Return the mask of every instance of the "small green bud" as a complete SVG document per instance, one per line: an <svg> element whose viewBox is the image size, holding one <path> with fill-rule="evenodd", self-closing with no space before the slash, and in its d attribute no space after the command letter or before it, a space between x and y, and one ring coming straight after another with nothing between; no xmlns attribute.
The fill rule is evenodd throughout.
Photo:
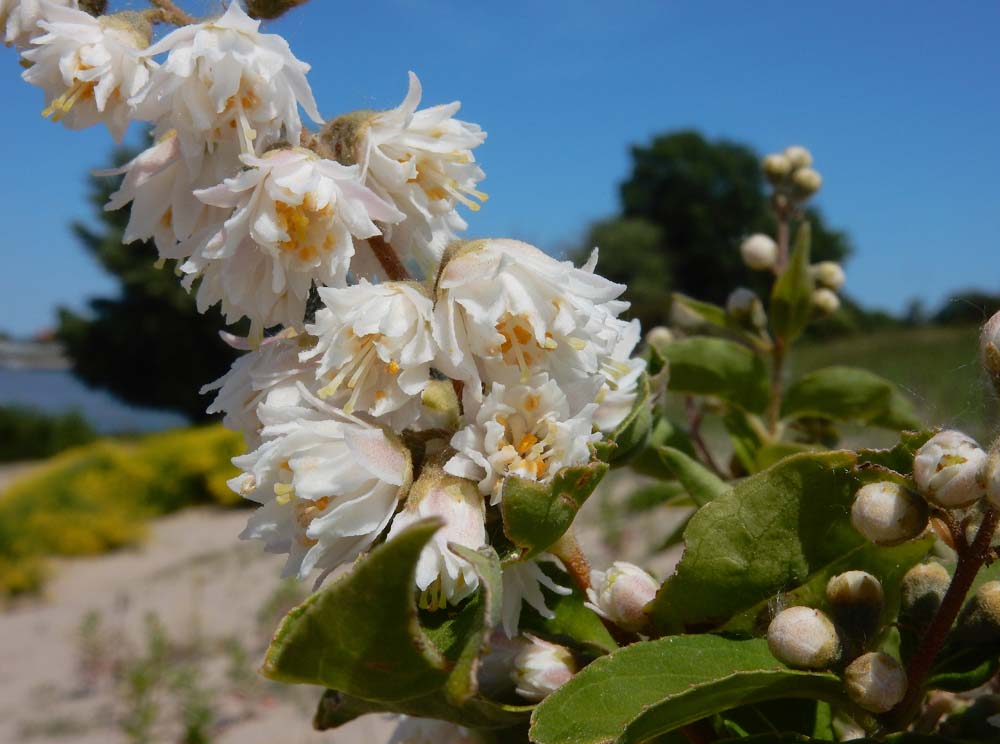
<svg viewBox="0 0 1000 744"><path fill-rule="evenodd" d="M792 161L784 154L778 154L770 154L765 157L762 163L762 170L769 181L773 183L778 183L788 176L792 169Z"/></svg>
<svg viewBox="0 0 1000 744"><path fill-rule="evenodd" d="M822 287L835 291L839 291L843 286L846 280L845 272L839 263L832 261L823 261L815 264L809 269L815 282Z"/></svg>
<svg viewBox="0 0 1000 744"><path fill-rule="evenodd" d="M777 659L790 667L804 669L825 669L833 665L840 656L841 649L839 636L833 622L821 611L807 607L800 606L787 609L775 616L767 629L767 639L770 650Z"/></svg>
<svg viewBox="0 0 1000 744"><path fill-rule="evenodd" d="M425 417L432 428L451 430L457 430L461 411L459 401L454 386L450 380L431 380L423 390L421 400L424 410Z"/></svg>
<svg viewBox="0 0 1000 744"><path fill-rule="evenodd" d="M763 304L758 296L751 290L741 287L733 291L727 299L726 310L730 317L742 325L758 328L765 327L767 319Z"/></svg>
<svg viewBox="0 0 1000 744"><path fill-rule="evenodd" d="M675 339L674 333L668 328L664 326L655 326L647 332L645 339L647 345L656 349L661 349L672 343Z"/></svg>
<svg viewBox="0 0 1000 744"><path fill-rule="evenodd" d="M796 170L793 174L792 181L797 193L802 197L808 197L819 191L822 185L822 178L819 172L811 168L802 168Z"/></svg>
<svg viewBox="0 0 1000 744"><path fill-rule="evenodd" d="M750 236L743 241L740 247L741 255L745 264L752 270L769 270L774 267L778 256L778 245L771 237L765 234L759 233Z"/></svg>
<svg viewBox="0 0 1000 744"><path fill-rule="evenodd" d="M807 168L812 165L813 161L810 151L803 146L793 145L785 149L784 155L795 169L803 168Z"/></svg>
<svg viewBox="0 0 1000 744"><path fill-rule="evenodd" d="M930 502L945 509L953 509L967 507L979 500L985 494L985 487L983 470L987 459L986 454L973 439L959 431L948 430L937 433L917 451L914 459L913 476L919 491Z"/></svg>
<svg viewBox="0 0 1000 744"><path fill-rule="evenodd" d="M876 713L885 713L897 705L904 697L907 689L907 680L905 672L897 660L885 653L874 652L864 654L853 661L846 669L844 675L845 688L850 699L864 709Z"/></svg>
<svg viewBox="0 0 1000 744"><path fill-rule="evenodd" d="M814 290L812 294L812 306L823 316L830 316L839 310L841 303L839 298L835 292L824 287L821 287Z"/></svg>
<svg viewBox="0 0 1000 744"><path fill-rule="evenodd" d="M852 650L861 652L878 630L884 601L884 593L880 580L865 571L849 571L832 577L827 583L826 594L835 622L841 630L846 645Z"/></svg>
<svg viewBox="0 0 1000 744"><path fill-rule="evenodd" d="M955 640L960 642L980 644L1000 641L1000 581L988 581L981 586L962 611L957 622L954 632Z"/></svg>
<svg viewBox="0 0 1000 744"><path fill-rule="evenodd" d="M901 606L899 620L901 640L901 652L904 658L909 658L932 621L951 582L951 577L945 567L936 562L915 565L905 574L901 582Z"/></svg>
<svg viewBox="0 0 1000 744"><path fill-rule="evenodd" d="M898 484L886 481L864 485L857 493L851 512L851 521L856 530L869 541L877 545L888 546L900 544L916 537L924 531L928 522L928 510L926 505L917 495L910 492Z"/></svg>

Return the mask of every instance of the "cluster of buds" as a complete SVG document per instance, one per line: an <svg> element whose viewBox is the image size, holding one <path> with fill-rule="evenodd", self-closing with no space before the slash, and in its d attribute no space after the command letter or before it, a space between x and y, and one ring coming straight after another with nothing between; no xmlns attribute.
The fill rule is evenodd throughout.
<svg viewBox="0 0 1000 744"><path fill-rule="evenodd" d="M945 512L973 507L985 497L992 507L1000 506L1000 458L996 453L989 455L970 437L956 430L945 430L937 433L918 449L913 460L913 488L894 481L885 481L867 484L858 491L852 507L852 524L867 540L878 545L896 545L920 536L927 527L929 518L934 510Z"/></svg>
<svg viewBox="0 0 1000 744"><path fill-rule="evenodd" d="M0 0L0 23L7 43L18 46L26 68L23 78L45 90L47 116L74 129L103 123L119 141L132 121L151 122L155 142L114 174L124 176L107 209L132 205L125 241L152 240L162 261L172 261L201 311L218 304L229 322L249 320L250 336L231 343L245 352L226 375L203 389L216 395L208 410L244 436L250 452L233 460L241 472L229 485L258 506L241 537L262 540L267 551L287 555L284 575L326 574L425 517L444 524L418 558L414 591L422 608L431 612L461 603L478 589L478 575L449 545L480 549L491 540L485 525L501 521L505 481L513 477L549 484L563 469L590 462L594 445L621 424L633 407L646 363L632 354L641 336L638 322L623 321L622 287L594 273L598 251L581 267L556 260L529 244L504 239L458 241L466 224L458 208L478 210L487 197L477 187L485 176L472 153L487 137L479 126L457 119L458 102L421 109L422 85L412 72L403 103L388 111L361 110L323 120L307 80L308 65L294 56L285 38L260 31L260 19L279 15L300 0L251 1L252 17L235 1L219 17L191 20L171 2L147 11L104 15L103 4L61 0ZM502 578L502 632L520 645L511 663L518 693L537 701L571 677L576 667L567 649L518 633L523 602L551 619L543 589L561 595L568 590L533 561L506 555ZM657 582L634 567L618 564L595 579L594 610L629 629L640 629ZM153 24L178 26L153 43ZM319 127L308 130L302 112Z"/></svg>
<svg viewBox="0 0 1000 744"><path fill-rule="evenodd" d="M813 159L809 150L802 146L795 145L787 147L783 152L769 154L762 160L762 168L766 178L773 187L776 195L795 202L802 202L818 192L822 184L822 178L819 172L813 168Z"/></svg>
<svg viewBox="0 0 1000 744"><path fill-rule="evenodd" d="M883 587L877 578L863 571L849 571L832 577L826 586L826 599L833 619L821 610L803 606L796 606L783 610L774 617L767 631L768 645L775 657L790 667L802 669L824 669L844 667L842 674L847 695L858 705L871 712L885 713L903 700L907 686L906 674L897 660L888 654L865 650L875 637L884 603Z"/></svg>

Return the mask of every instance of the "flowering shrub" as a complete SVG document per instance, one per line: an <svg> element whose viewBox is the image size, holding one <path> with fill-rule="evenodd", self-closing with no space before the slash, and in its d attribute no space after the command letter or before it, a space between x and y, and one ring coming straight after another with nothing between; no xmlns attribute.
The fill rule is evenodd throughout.
<svg viewBox="0 0 1000 744"><path fill-rule="evenodd" d="M73 128L103 123L119 138L130 119L151 122L157 140L129 164L109 209L133 203L127 239L152 239L204 308L219 304L230 323L247 318L252 332L231 342L245 352L225 377L207 385L212 407L247 442L230 489L258 505L243 535L286 557L283 574L314 579L318 591L281 621L262 668L271 679L327 687L314 723L330 729L368 712L402 715L394 742L533 741L543 744L764 737L761 741L835 740L909 730L972 736L978 720L962 697L926 703L928 690L967 691L995 677L1000 641L997 586L988 580L1000 492L999 461L961 433L922 431L907 398L886 380L862 369L830 366L791 380L786 364L793 344L814 320L836 311L845 276L838 264L810 262L810 231L802 207L823 183L807 149L793 146L764 160L778 233L749 236L739 249L747 266L774 277L769 297L736 287L724 307L675 296L672 328L651 329L641 353L639 323L627 321L623 287L599 276L597 248L582 267L555 260L532 246L509 239L460 240L463 208L475 211L486 200L474 151L487 135L457 118L459 103L421 108L422 90L415 74L398 108L322 117L306 79L308 68L280 37L261 32L259 19L279 16L301 0L232 2L220 17L193 19L169 0L154 0L150 10L107 14L101 2L2 0L6 39L22 50L26 80L44 88L47 115ZM629 467L677 485L671 493L698 506L682 532L686 551L665 584L631 563L593 569L572 530L575 515L610 467ZM837 449L842 422L903 432L892 450ZM992 323L982 343L988 370L998 379L998 335ZM708 418L717 419L726 441L706 435ZM177 26L153 43L153 25Z"/></svg>

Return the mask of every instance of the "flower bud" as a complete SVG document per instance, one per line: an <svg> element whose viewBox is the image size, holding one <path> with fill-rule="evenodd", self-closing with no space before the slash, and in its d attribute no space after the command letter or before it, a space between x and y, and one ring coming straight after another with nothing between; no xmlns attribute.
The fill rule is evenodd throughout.
<svg viewBox="0 0 1000 744"><path fill-rule="evenodd" d="M928 510L926 505L921 499L898 484L886 481L864 485L857 493L851 512L851 522L855 529L869 541L877 545L888 546L899 544L916 537L925 530L928 520Z"/></svg>
<svg viewBox="0 0 1000 744"><path fill-rule="evenodd" d="M792 161L784 154L770 154L765 157L762 163L762 168L765 175L771 183L777 183L784 179L792 171Z"/></svg>
<svg viewBox="0 0 1000 744"><path fill-rule="evenodd" d="M834 291L840 290L843 286L846 280L845 272L839 263L832 261L823 261L813 265L810 269L813 278L816 284Z"/></svg>
<svg viewBox="0 0 1000 744"><path fill-rule="evenodd" d="M956 624L954 632L955 640L961 643L990 644L1000 639L1000 581L990 581L983 584L964 608Z"/></svg>
<svg viewBox="0 0 1000 744"><path fill-rule="evenodd" d="M813 161L810 151L802 146L794 145L786 148L784 152L785 157L789 160L793 168L806 168L812 165Z"/></svg>
<svg viewBox="0 0 1000 744"><path fill-rule="evenodd" d="M796 170L792 177L792 183L799 195L806 197L810 196L819 191L822 185L822 178L819 172L811 168L802 168Z"/></svg>
<svg viewBox="0 0 1000 744"><path fill-rule="evenodd" d="M1000 311L989 319L981 331L980 342L981 361L997 393L1000 394Z"/></svg>
<svg viewBox="0 0 1000 744"><path fill-rule="evenodd" d="M512 677L518 694L531 702L539 702L571 679L576 671L576 664L570 651L565 647L545 641L527 633L521 642L521 647L514 658L514 666Z"/></svg>
<svg viewBox="0 0 1000 744"><path fill-rule="evenodd" d="M740 247L742 258L746 266L754 270L769 270L775 265L778 255L778 245L769 235L759 233L750 236L744 240Z"/></svg>
<svg viewBox="0 0 1000 744"><path fill-rule="evenodd" d="M837 575L829 580L826 589L826 594L834 618L844 637L845 644L859 651L863 649L878 630L884 599L884 592L879 580L868 572L854 570Z"/></svg>
<svg viewBox="0 0 1000 744"><path fill-rule="evenodd" d="M986 497L990 504L995 508L1000 509L1000 443L996 443L991 450L983 467L981 477L985 487Z"/></svg>
<svg viewBox="0 0 1000 744"><path fill-rule="evenodd" d="M606 572L591 570L591 587L587 589L588 602L586 606L623 629L632 632L637 632L643 629L649 620L644 610L645 606L654 599L659 587L658 583L654 578L637 566L623 561L616 561Z"/></svg>
<svg viewBox="0 0 1000 744"><path fill-rule="evenodd" d="M946 509L962 508L971 505L984 495L985 489L983 470L988 457L975 441L959 431L947 430L935 435L918 450L914 459L913 476L919 490L926 499L936 505Z"/></svg>
<svg viewBox="0 0 1000 744"><path fill-rule="evenodd" d="M839 298L836 293L829 289L822 287L814 290L812 294L812 302L813 306L821 315L826 316L834 314L840 307L841 303Z"/></svg>
<svg viewBox="0 0 1000 744"><path fill-rule="evenodd" d="M805 669L822 669L830 667L839 658L841 649L839 637L835 626L825 614L813 608L800 606L787 609L777 614L768 627L767 638L770 651L778 660L791 667Z"/></svg>
<svg viewBox="0 0 1000 744"><path fill-rule="evenodd" d="M740 287L733 291L727 299L726 310L730 317L742 324L758 328L765 326L767 319L763 304L758 296L750 289Z"/></svg>
<svg viewBox="0 0 1000 744"><path fill-rule="evenodd" d="M675 339L674 333L668 328L664 326L655 326L647 332L645 339L646 344L656 349L661 349L674 341Z"/></svg>
<svg viewBox="0 0 1000 744"><path fill-rule="evenodd" d="M421 397L423 422L430 428L453 430L458 428L461 410L457 394L451 380L430 380L422 392Z"/></svg>
<svg viewBox="0 0 1000 744"><path fill-rule="evenodd" d="M932 562L916 565L905 574L901 582L901 606L899 620L901 651L904 659L910 657L936 614L951 581L951 576L941 563Z"/></svg>
<svg viewBox="0 0 1000 744"><path fill-rule="evenodd" d="M845 688L850 699L866 710L876 713L885 713L897 705L905 695L907 687L906 674L899 662L887 654L878 652L864 654L853 661L846 669L844 675Z"/></svg>

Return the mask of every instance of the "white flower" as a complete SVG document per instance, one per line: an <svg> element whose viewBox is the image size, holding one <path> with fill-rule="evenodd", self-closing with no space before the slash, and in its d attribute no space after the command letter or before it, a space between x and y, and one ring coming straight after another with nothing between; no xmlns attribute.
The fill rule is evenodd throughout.
<svg viewBox="0 0 1000 744"><path fill-rule="evenodd" d="M542 374L522 384L506 386L496 382L476 414L475 420L456 433L450 442L456 453L444 467L448 473L478 481L482 494L491 494L491 505L499 503L505 478L512 475L540 482L549 482L562 468L587 463L590 458L589 443L600 440L600 433L593 433L592 427L596 404L589 403L581 407L573 407L567 396L555 381Z"/></svg>
<svg viewBox="0 0 1000 744"><path fill-rule="evenodd" d="M544 618L551 619L556 615L547 607L542 586L557 594L567 596L572 594L572 590L556 583L542 570L536 561L524 561L510 564L502 569L502 629L509 639L517 636L522 606L526 602ZM540 559L552 558L543 554Z"/></svg>
<svg viewBox="0 0 1000 744"><path fill-rule="evenodd" d="M640 357L633 357L632 354L641 337L641 327L638 319L626 324L618 320L623 330L611 353L601 360L600 372L606 378L596 398L598 405L594 418L594 425L600 432L610 432L616 429L632 410L637 394L639 381L646 368L646 361Z"/></svg>
<svg viewBox="0 0 1000 744"><path fill-rule="evenodd" d="M278 35L258 33L260 22L250 18L237 2L232 2L220 18L178 28L145 51L149 57L168 52L166 60L153 74L148 86L135 97L138 118L157 122L158 135L172 129L177 131L185 157L196 171L199 160L218 143L238 137L244 152L260 154L270 145L283 140L297 146L302 132L299 105L317 123L321 119L306 77L309 65L295 58L285 40Z"/></svg>
<svg viewBox="0 0 1000 744"><path fill-rule="evenodd" d="M486 544L484 501L473 482L446 474L437 466L425 465L420 477L411 489L405 508L394 519L389 534L389 539L415 522L428 517L436 517L444 520L444 526L436 532L428 545L423 549L416 567L416 585L422 591L420 606L433 611L460 602L474 592L479 586L478 576L472 566L449 549L448 544L454 543L476 550Z"/></svg>
<svg viewBox="0 0 1000 744"><path fill-rule="evenodd" d="M3 33L3 40L6 45L13 45L20 49L26 48L36 36L41 33L38 23L44 14L43 4L46 0L0 0L0 29ZM67 8L78 8L77 0L48 0L49 5Z"/></svg>
<svg viewBox="0 0 1000 744"><path fill-rule="evenodd" d="M255 448L261 444L260 431L264 424L259 415L263 412L269 423L275 423L280 417L279 410L294 408L296 414L302 408L310 408L309 402L302 395L300 384L314 384L315 364L301 361L298 356L316 340L288 329L276 336L267 339L257 348L248 351L235 360L230 370L220 378L200 389L202 394L219 391L207 411L211 414L224 412L223 424L231 430L241 432L250 448Z"/></svg>
<svg viewBox="0 0 1000 744"><path fill-rule="evenodd" d="M363 279L357 285L339 288L320 288L319 293L325 306L317 312L314 323L306 329L318 339L316 346L305 358L316 358L319 366L317 372L324 384L319 393L324 399L337 394L348 399L340 406L348 413L363 411L375 417L387 417L384 421L398 431L411 426L421 414L421 393L430 380L430 364L437 353L431 330L433 304L422 286L412 282L391 282L374 285ZM337 397L330 402L341 403Z"/></svg>
<svg viewBox="0 0 1000 744"><path fill-rule="evenodd" d="M583 268L576 268L569 262L558 262L532 246L515 240L485 240L472 242L458 251L443 267L438 277L435 334L442 352L441 367L451 378L465 381L468 394L477 400L482 398L482 381L518 382L539 371L546 371L562 385L597 374L601 357L610 353L623 330L621 323L608 323L629 305L615 300L625 288L593 273L597 250Z"/></svg>
<svg viewBox="0 0 1000 744"><path fill-rule="evenodd" d="M263 428L263 443L257 450L232 460L244 473L230 481L231 487L245 497L263 505L251 516L241 537L262 539L268 552L289 554L282 575L303 578L315 568L330 570L354 558L370 546L390 522L400 497L412 478L408 450L381 430L356 420L329 418L332 412L326 411Z"/></svg>
<svg viewBox="0 0 1000 744"><path fill-rule="evenodd" d="M487 138L478 126L453 118L461 106L458 101L417 111L422 91L417 75L410 72L408 95L399 107L375 115L363 129L353 157L362 166L368 185L406 214L406 220L386 230L386 239L405 255L412 255L426 272L430 273L440 260L446 245L468 226L455 210L458 202L474 211L478 211L480 205L473 199L486 200L486 196L475 188L485 176L470 152Z"/></svg>
<svg viewBox="0 0 1000 744"><path fill-rule="evenodd" d="M181 267L187 287L200 275L197 299L201 311L220 301L230 323L246 315L258 330L280 323L299 328L303 321L308 294L313 284L344 285L354 251L353 237L364 238L379 234L373 220L393 221L401 215L357 180L357 168L326 160L301 147L273 150L259 158L248 154L241 157L249 168L219 185L194 192L204 204L233 210L218 232L197 235L178 249L191 255Z"/></svg>
<svg viewBox="0 0 1000 744"><path fill-rule="evenodd" d="M154 240L161 258L180 258L186 255L178 252L178 244L191 238L194 234L218 228L229 215L230 211L205 204L194 195L193 190L215 185L238 172L242 166L237 142L222 143L200 163L198 172L193 174L184 163L176 133L170 130L158 141L120 168L96 172L102 176L124 175L121 185L105 206L105 211L115 211L131 203L131 209L123 240L125 244L138 240Z"/></svg>
<svg viewBox="0 0 1000 744"><path fill-rule="evenodd" d="M643 629L649 620L644 610L645 606L654 599L660 585L654 578L637 566L623 561L615 561L607 571L591 570L591 587L587 589L588 607L625 630L637 632Z"/></svg>
<svg viewBox="0 0 1000 744"><path fill-rule="evenodd" d="M399 722L387 744L474 744L479 740L468 730L455 724L445 721L413 717L405 715L393 716Z"/></svg>
<svg viewBox="0 0 1000 744"><path fill-rule="evenodd" d="M576 664L571 652L565 647L545 641L535 636L527 634L521 642L521 648L514 659L514 670L512 674L518 694L531 702L539 702L570 680L576 671Z"/></svg>
<svg viewBox="0 0 1000 744"><path fill-rule="evenodd" d="M43 1L43 14L37 25L47 33L33 37L32 46L22 54L31 64L22 74L23 80L43 88L47 105L43 115L62 122L71 129L81 129L103 122L120 143L130 121L131 111L128 101L147 83L153 63L139 53L149 42L149 27L141 28L142 20L135 14L109 15L98 19L83 11Z"/></svg>
<svg viewBox="0 0 1000 744"><path fill-rule="evenodd" d="M935 434L917 451L914 459L913 476L919 491L927 500L942 508L951 509L969 506L985 494L985 485L982 472L987 460L987 455L974 440L961 432L953 430L946 430Z"/></svg>

